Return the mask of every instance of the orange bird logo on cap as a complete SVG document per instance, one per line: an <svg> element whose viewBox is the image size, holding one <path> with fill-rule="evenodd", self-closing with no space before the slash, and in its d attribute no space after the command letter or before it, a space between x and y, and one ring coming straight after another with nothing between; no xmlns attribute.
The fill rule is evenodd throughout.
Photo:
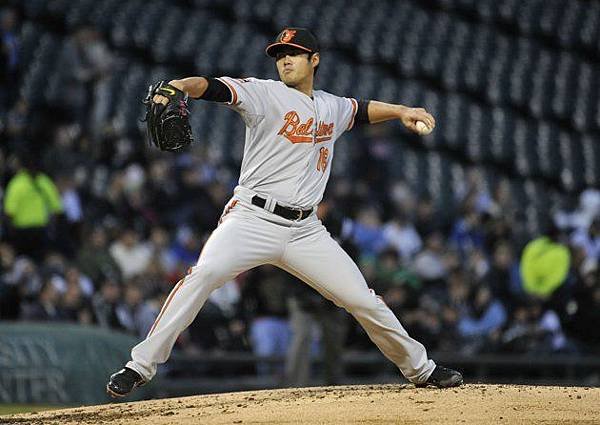
<svg viewBox="0 0 600 425"><path fill-rule="evenodd" d="M284 31L281 38L281 42L286 43L290 42L293 38L295 35L297 31L295 30L289 30L289 29Z"/></svg>

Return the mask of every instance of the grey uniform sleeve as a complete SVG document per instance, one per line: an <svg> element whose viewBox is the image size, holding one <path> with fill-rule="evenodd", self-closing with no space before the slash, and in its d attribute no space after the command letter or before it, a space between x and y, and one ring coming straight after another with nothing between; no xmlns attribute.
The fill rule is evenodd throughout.
<svg viewBox="0 0 600 425"><path fill-rule="evenodd" d="M244 121L248 127L253 127L259 123L264 117L265 103L267 95L265 87L262 80L251 78L240 79L228 77L220 77L216 79L224 84L230 92L231 98L226 104L241 115Z"/></svg>
<svg viewBox="0 0 600 425"><path fill-rule="evenodd" d="M357 100L353 98L341 97L336 97L337 115L337 120L338 124L336 124L338 134L340 135L344 132L352 129L355 123L355 119L357 114L358 108L358 104Z"/></svg>

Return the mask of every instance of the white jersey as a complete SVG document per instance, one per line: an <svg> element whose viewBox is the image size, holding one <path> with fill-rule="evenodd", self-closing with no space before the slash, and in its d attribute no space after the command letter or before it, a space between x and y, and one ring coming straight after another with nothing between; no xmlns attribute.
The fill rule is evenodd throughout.
<svg viewBox="0 0 600 425"><path fill-rule="evenodd" d="M246 125L245 143L239 185L252 190L256 193L271 197L284 205L305 209L316 206L322 199L330 173L335 141L346 131L352 128L358 106L356 99L336 96L321 90L313 90L313 98L278 81L252 78L237 79L228 77L217 78L228 86L233 96L229 106L240 114Z"/></svg>

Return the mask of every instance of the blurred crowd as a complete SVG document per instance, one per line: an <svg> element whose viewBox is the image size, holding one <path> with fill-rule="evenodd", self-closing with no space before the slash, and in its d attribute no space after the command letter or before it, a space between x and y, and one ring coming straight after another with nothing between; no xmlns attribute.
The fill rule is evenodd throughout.
<svg viewBox="0 0 600 425"><path fill-rule="evenodd" d="M142 339L146 335L171 288L196 260L236 183L239 163L208 161L201 145L189 153L166 155L146 147L143 133L133 138L105 121L102 84L113 57L110 47L96 31L87 27L71 35L73 66L66 70L72 82L65 90L65 104L51 109L33 108L19 98L19 16L9 8L2 10L0 26L0 194L3 205L0 250L0 320L72 322L95 325L131 333ZM452 205L441 205L418 189L391 177L389 155L401 134L357 129L362 141L351 145L347 173L333 175L319 213L326 226L358 264L371 288L389 305L412 336L424 343L429 350L473 354L486 352L591 354L599 351L600 329L592 325L600 320L600 191L591 187L575 197L578 203L550 213L546 233L531 236L522 227L523 205L515 205L502 178L492 190L486 190L476 169L472 170ZM309 347L308 356L324 350L334 360L336 347L360 350L376 349L356 323L310 288L276 268L265 266L244 273L213 293L193 324L177 341L177 348L191 352L216 350L251 351L261 355L279 355ZM295 370L302 377L307 371Z"/></svg>

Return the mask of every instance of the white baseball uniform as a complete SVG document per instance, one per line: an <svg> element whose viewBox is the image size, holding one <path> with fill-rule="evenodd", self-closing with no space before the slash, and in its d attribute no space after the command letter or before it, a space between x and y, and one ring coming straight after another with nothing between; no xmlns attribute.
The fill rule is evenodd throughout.
<svg viewBox="0 0 600 425"><path fill-rule="evenodd" d="M390 309L367 285L357 266L332 238L315 214L317 204L321 201L330 172L335 142L345 131L352 128L358 105L356 99L339 97L320 90L313 91L313 98L279 81L220 77L220 81L229 87L232 97L229 106L240 114L246 125L245 145L240 178L232 198L225 207L218 225L205 244L197 263L170 293L146 339L132 349L132 360L126 365L149 381L155 374L157 365L167 360L177 337L193 320L211 292L244 271L263 264L272 264L285 270L302 280L354 316L386 357L396 364L406 378L415 383L425 382L436 366L428 357L424 346L410 337ZM289 220L273 213L276 204L301 210L314 209L304 220ZM267 201L263 207L255 206L251 200L257 194Z"/></svg>

